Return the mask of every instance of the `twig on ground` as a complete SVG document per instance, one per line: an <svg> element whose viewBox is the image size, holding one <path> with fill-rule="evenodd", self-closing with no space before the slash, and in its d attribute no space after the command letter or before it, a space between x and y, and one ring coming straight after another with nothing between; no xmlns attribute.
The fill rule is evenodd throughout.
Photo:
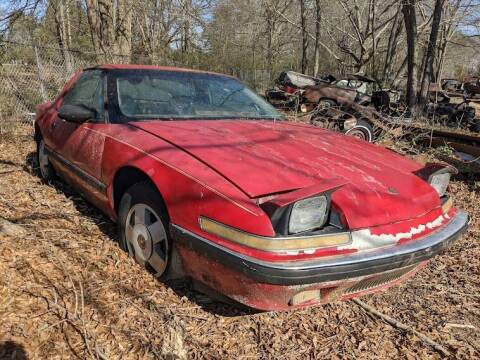
<svg viewBox="0 0 480 360"><path fill-rule="evenodd" d="M476 328L475 326L468 324L462 324L450 323L446 323L445 326L447 328L451 328L466 329L470 329L475 330Z"/></svg>
<svg viewBox="0 0 480 360"><path fill-rule="evenodd" d="M452 356L452 354L440 344L436 342L427 336L419 332L411 327L396 320L387 315L380 312L374 308L360 300L356 299L353 299L353 302L360 306L369 313L372 314L386 322L392 326L403 331L408 332L413 334L419 338L424 342L429 345L437 351L448 357Z"/></svg>

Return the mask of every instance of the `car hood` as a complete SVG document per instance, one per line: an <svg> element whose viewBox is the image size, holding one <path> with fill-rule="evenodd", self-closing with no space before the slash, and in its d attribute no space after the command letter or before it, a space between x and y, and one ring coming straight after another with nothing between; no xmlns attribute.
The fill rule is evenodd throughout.
<svg viewBox="0 0 480 360"><path fill-rule="evenodd" d="M439 197L431 186L412 173L422 166L391 151L341 134L306 125L291 123L285 121L215 120L152 121L133 122L131 125L144 130L171 143L187 152L219 173L251 198L256 198L313 186L319 183L336 179L346 184L333 194L332 203L343 212L350 228L359 228L395 222L421 216L440 205Z"/></svg>

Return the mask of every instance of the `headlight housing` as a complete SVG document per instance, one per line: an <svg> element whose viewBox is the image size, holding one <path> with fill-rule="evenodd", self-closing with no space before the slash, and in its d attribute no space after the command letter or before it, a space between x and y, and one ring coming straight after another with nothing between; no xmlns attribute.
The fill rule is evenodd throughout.
<svg viewBox="0 0 480 360"><path fill-rule="evenodd" d="M418 176L428 182L436 191L440 197L445 196L450 180L451 175L458 173L457 169L452 166L439 163L430 163L420 170L413 172Z"/></svg>
<svg viewBox="0 0 480 360"><path fill-rule="evenodd" d="M320 228L327 222L329 203L327 196L323 195L304 199L293 204L290 216L288 229L290 234L295 234Z"/></svg>

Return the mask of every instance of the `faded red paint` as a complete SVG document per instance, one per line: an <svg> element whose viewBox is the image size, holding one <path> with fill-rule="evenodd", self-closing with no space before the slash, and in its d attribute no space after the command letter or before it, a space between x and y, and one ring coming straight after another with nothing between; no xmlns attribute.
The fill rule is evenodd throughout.
<svg viewBox="0 0 480 360"><path fill-rule="evenodd" d="M81 124L68 123L58 118L57 110L61 105L64 95L80 76L79 71L64 88L55 102L40 105L37 110L37 130L43 137L47 145L82 170L105 185L107 193L101 193L57 163L58 170L93 203L115 220L117 216L114 203L113 188L116 174L124 167L133 167L147 175L157 187L165 201L171 222L231 251L261 260L274 262L302 260L355 253L356 249L320 248L310 253L291 253L269 252L249 248L204 232L199 227L198 218L204 216L247 232L263 236L276 236L270 219L258 204L260 198L268 196L268 200L282 206L333 188L332 204L349 230L368 229L375 235L404 233L412 227L431 221L442 214L439 197L431 186L413 173L423 166L383 148L346 136L314 127L281 121L213 120L148 121L124 124L87 123ZM292 287L258 283L247 277L188 249L179 247L186 274L247 305L261 309L288 309L291 297L300 290L324 289L325 294L351 282L345 281ZM165 71L180 70L176 68L124 65L102 65L102 69L152 69Z"/></svg>
<svg viewBox="0 0 480 360"><path fill-rule="evenodd" d="M412 173L423 166L390 151L353 138L318 128L281 121L235 121L213 120L193 121L166 122L158 121L134 123L134 126L173 143L226 178L250 198L311 187L329 181L348 182L333 194L332 201L335 206L343 211L349 228L354 229L391 223L418 217L440 206L438 195L430 185Z"/></svg>
<svg viewBox="0 0 480 360"><path fill-rule="evenodd" d="M192 277L213 289L241 303L253 308L263 310L287 310L323 304L340 300L345 300L364 295L381 291L405 281L411 277L428 263L427 261L418 264L415 269L398 279L370 289L343 296L342 291L364 279L371 276L321 283L302 285L276 285L257 282L242 274L218 262L208 259L189 249L180 246L179 251L184 259L185 268ZM321 290L321 300L303 303L295 306L290 303L295 294L310 290Z"/></svg>

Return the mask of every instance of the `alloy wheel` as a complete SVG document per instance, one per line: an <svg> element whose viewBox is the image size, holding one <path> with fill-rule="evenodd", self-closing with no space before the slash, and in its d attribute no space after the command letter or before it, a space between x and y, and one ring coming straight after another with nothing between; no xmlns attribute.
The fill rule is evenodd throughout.
<svg viewBox="0 0 480 360"><path fill-rule="evenodd" d="M164 272L168 263L168 241L165 228L159 216L152 208L145 204L139 203L132 207L126 217L125 232L126 241L129 254L140 264L146 267L151 267L157 276L161 276Z"/></svg>

